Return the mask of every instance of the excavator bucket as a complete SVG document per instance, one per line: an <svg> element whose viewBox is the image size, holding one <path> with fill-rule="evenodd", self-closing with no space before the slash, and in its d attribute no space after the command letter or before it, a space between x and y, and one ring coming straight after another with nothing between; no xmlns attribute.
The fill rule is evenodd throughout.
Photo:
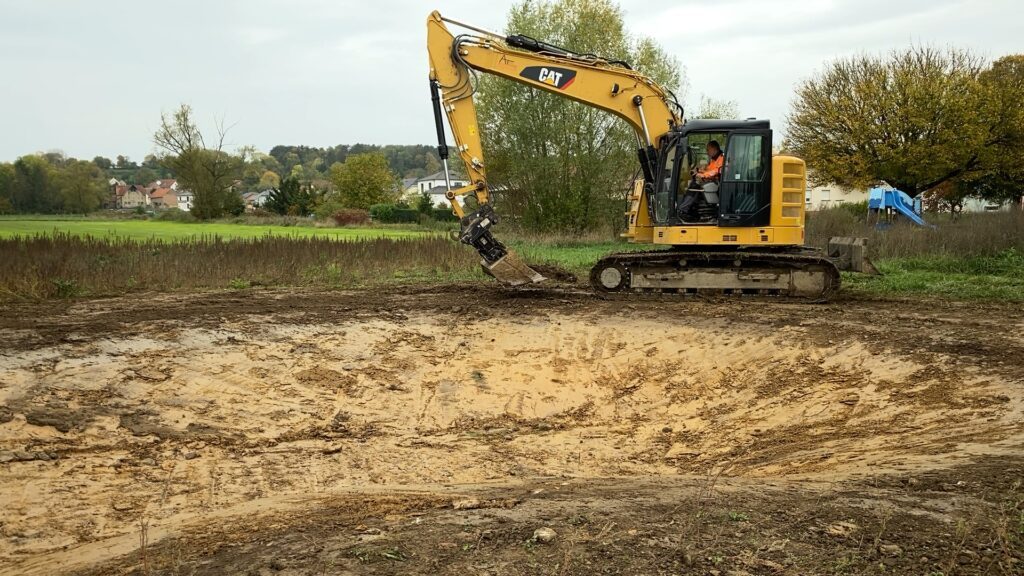
<svg viewBox="0 0 1024 576"><path fill-rule="evenodd" d="M490 264L482 259L481 264L484 271L502 283L511 286L517 286L545 281L545 277L531 268L514 252L508 251L503 257Z"/></svg>
<svg viewBox="0 0 1024 576"><path fill-rule="evenodd" d="M867 238L841 237L834 237L829 240L827 250L828 255L834 262L839 270L859 272L871 275L881 275L868 257L867 244Z"/></svg>

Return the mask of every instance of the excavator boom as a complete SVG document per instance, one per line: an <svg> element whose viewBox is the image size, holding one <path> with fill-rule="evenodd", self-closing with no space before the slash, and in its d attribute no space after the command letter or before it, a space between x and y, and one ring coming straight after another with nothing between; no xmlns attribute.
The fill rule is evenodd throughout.
<svg viewBox="0 0 1024 576"><path fill-rule="evenodd" d="M457 189L448 189L446 195L461 223L460 241L475 247L481 255L483 269L503 283L516 285L545 280L543 276L534 271L492 235L490 228L499 221L491 206L491 190L488 183L474 98L475 86L474 76L478 71L493 74L605 110L626 120L637 133L639 158L647 181L653 181L657 156L654 144L657 138L681 121L681 110L672 95L644 75L631 69L627 63L580 55L522 35L504 36L443 18L436 10L427 20L431 94L438 137L438 151L447 175L449 151L445 136L444 117L448 120L455 142L456 152L465 166L471 184ZM467 214L459 199L467 194L474 197L479 208ZM473 32L453 36L446 22Z"/></svg>

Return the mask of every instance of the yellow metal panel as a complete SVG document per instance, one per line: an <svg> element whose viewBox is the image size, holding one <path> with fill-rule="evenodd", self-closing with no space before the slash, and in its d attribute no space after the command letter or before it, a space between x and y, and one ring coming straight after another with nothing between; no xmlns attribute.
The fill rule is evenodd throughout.
<svg viewBox="0 0 1024 576"><path fill-rule="evenodd" d="M653 227L653 243L667 245L688 245L692 244L712 246L734 245L751 246L763 245L768 246L791 245L801 245L803 241L803 230L800 226L795 228L789 227L780 228L770 227L742 228L708 226L680 226L676 227Z"/></svg>
<svg viewBox="0 0 1024 576"><path fill-rule="evenodd" d="M772 160L772 183L771 200L772 204L770 222L772 227L802 227L804 222L805 197L806 185L806 167L804 161L798 158L789 156L774 156Z"/></svg>

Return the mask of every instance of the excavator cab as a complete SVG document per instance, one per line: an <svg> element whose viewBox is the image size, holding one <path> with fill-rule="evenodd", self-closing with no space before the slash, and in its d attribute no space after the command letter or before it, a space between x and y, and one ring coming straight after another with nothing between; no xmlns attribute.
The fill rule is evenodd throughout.
<svg viewBox="0 0 1024 576"><path fill-rule="evenodd" d="M694 211L698 220L686 224L726 227L755 227L768 225L771 213L771 152L772 134L768 120L725 121L721 120L692 120L664 135L660 146L659 175L650 205L652 221L657 225L674 226L683 224L683 216L677 209L688 191L698 194ZM704 166L707 162L706 144L713 140L719 143L725 156L724 166L716 194L709 193L692 178L691 168Z"/></svg>

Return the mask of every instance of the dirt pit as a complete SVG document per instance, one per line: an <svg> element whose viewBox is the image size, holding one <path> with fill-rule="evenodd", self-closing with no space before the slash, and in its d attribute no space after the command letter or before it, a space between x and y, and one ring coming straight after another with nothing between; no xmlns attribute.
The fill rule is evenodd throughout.
<svg viewBox="0 0 1024 576"><path fill-rule="evenodd" d="M1009 308L850 301L824 306L763 302L651 300L603 301L581 292L507 292L470 287L392 293L292 294L269 292L84 302L56 312L25 306L5 312L0 384L0 574L425 573L538 574L647 573L820 573L887 569L912 573L1021 573L1024 529L1024 315ZM548 543L531 537L542 526L560 534Z"/></svg>

